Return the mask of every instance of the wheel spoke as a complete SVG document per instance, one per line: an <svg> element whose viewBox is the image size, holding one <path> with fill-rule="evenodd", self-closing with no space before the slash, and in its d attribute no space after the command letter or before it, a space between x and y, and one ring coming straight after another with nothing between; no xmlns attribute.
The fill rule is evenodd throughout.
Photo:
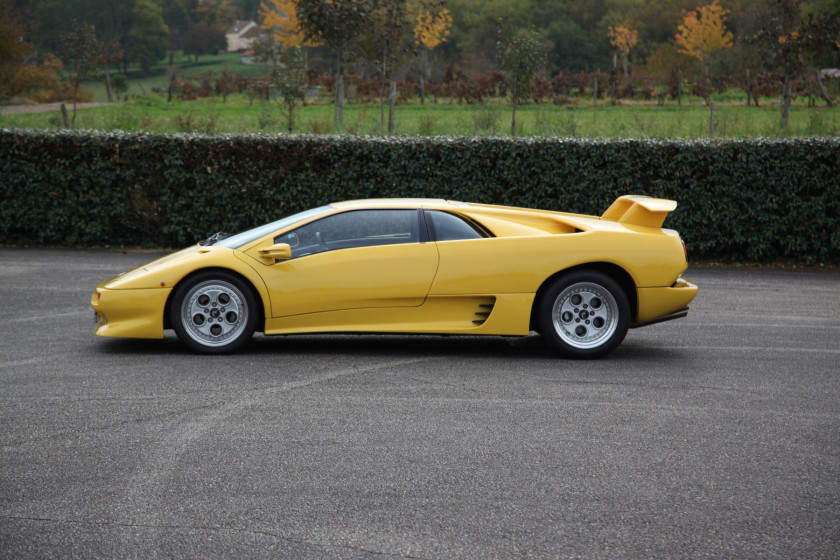
<svg viewBox="0 0 840 560"><path fill-rule="evenodd" d="M188 293L182 306L182 318L189 336L203 345L212 346L221 346L236 338L244 329L247 321L247 308L244 296L239 289L227 282L219 280L205 282L197 285Z"/></svg>
<svg viewBox="0 0 840 560"><path fill-rule="evenodd" d="M610 292L598 284L585 282L570 285L558 295L554 303L553 321L556 332L567 344L577 348L583 349L596 347L608 340L616 328L618 317L618 305Z"/></svg>

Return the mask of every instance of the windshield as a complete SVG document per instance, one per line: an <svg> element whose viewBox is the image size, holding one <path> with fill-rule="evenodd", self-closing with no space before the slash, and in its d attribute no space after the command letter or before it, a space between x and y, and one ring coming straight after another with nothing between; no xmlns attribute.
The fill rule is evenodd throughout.
<svg viewBox="0 0 840 560"><path fill-rule="evenodd" d="M304 211L268 224L227 237L214 243L214 245L236 249L267 235L295 224L306 219L326 212L332 208L328 205Z"/></svg>

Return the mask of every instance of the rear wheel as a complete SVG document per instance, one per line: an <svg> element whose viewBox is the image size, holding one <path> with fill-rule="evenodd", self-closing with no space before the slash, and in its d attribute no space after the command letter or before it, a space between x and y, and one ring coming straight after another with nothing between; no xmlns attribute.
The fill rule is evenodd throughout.
<svg viewBox="0 0 840 560"><path fill-rule="evenodd" d="M539 301L539 321L540 333L551 348L564 355L577 358L595 358L603 356L615 349L624 339L630 324L630 305L626 294L619 284L609 276L597 271L580 270L565 275L556 280Z"/></svg>
<svg viewBox="0 0 840 560"><path fill-rule="evenodd" d="M171 323L179 339L194 351L209 354L220 354L236 351L248 342L255 330L257 319L257 300L249 286L237 276L223 271L206 271L191 277L176 288L170 312Z"/></svg>

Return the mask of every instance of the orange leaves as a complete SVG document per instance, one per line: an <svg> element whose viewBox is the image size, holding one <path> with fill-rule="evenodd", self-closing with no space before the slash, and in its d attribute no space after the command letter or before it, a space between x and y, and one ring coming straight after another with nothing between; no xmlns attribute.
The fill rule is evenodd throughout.
<svg viewBox="0 0 840 560"><path fill-rule="evenodd" d="M678 27L679 31L675 37L679 52L698 59L703 60L710 53L722 49L731 47L733 43L733 34L726 30L724 24L729 11L724 9L718 4L718 0L714 0L712 4L700 7L696 10L685 14L682 24Z"/></svg>
<svg viewBox="0 0 840 560"><path fill-rule="evenodd" d="M428 11L422 10L418 13L417 24L414 29L414 34L416 43L424 46L429 49L433 49L441 43L445 42L453 22L452 17L448 9L443 9L438 14L433 14Z"/></svg>
<svg viewBox="0 0 840 560"><path fill-rule="evenodd" d="M610 26L608 29L608 36L610 40L610 44L619 51L626 55L638 42L638 31L632 28L629 23L624 22L615 27Z"/></svg>
<svg viewBox="0 0 840 560"><path fill-rule="evenodd" d="M304 35L301 30L297 14L297 0L266 0L260 4L259 14L263 21L261 27L267 30L273 30L272 37L284 46L315 46L320 43L305 40Z"/></svg>
<svg viewBox="0 0 840 560"><path fill-rule="evenodd" d="M799 33L796 29L786 35L778 36L778 40L780 44L792 43L796 42L799 36Z"/></svg>

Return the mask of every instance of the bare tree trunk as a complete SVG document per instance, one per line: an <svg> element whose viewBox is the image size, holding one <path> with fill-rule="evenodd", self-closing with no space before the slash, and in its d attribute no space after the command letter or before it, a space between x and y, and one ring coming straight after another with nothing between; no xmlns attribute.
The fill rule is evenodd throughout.
<svg viewBox="0 0 840 560"><path fill-rule="evenodd" d="M337 56L336 96L335 101L335 123L339 125L343 125L344 115L344 86L342 62L342 54L339 49Z"/></svg>
<svg viewBox="0 0 840 560"><path fill-rule="evenodd" d="M428 60L428 54L426 49L422 47L421 54L421 59L420 82L420 95L421 105L425 105L425 81L424 79L427 74Z"/></svg>
<svg viewBox="0 0 840 560"><path fill-rule="evenodd" d="M748 68L746 71L746 80L745 84L746 90L746 99L747 103L746 104L748 108L750 106L751 94L751 82L750 71Z"/></svg>
<svg viewBox="0 0 840 560"><path fill-rule="evenodd" d="M784 77L783 96L782 108L781 127L782 129L786 130L788 126L792 93L792 81L789 75L786 73Z"/></svg>
<svg viewBox="0 0 840 560"><path fill-rule="evenodd" d="M393 77L390 82L389 105L388 134L393 134L394 130L395 120L395 110L396 88L397 84L395 79Z"/></svg>
<svg viewBox="0 0 840 560"><path fill-rule="evenodd" d="M111 83L110 79L110 75L107 64L104 67L105 80L107 99L109 103L113 102L113 95Z"/></svg>
<svg viewBox="0 0 840 560"><path fill-rule="evenodd" d="M629 77L629 69L628 56L626 52L622 51L622 62L624 77L627 78Z"/></svg>
<svg viewBox="0 0 840 560"><path fill-rule="evenodd" d="M73 112L71 122L71 127L75 128L75 122L77 106L77 100L78 90L80 85L78 81L74 84L73 101Z"/></svg>
<svg viewBox="0 0 840 560"><path fill-rule="evenodd" d="M63 102L60 107L61 111L64 128L70 128L66 106Z"/></svg>
<svg viewBox="0 0 840 560"><path fill-rule="evenodd" d="M593 93L593 102L597 103L597 102L599 95L599 79L598 72L596 69L596 72L594 76Z"/></svg>
<svg viewBox="0 0 840 560"><path fill-rule="evenodd" d="M815 75L820 95L825 101L830 109L833 105L833 104L825 89L822 79L820 71L816 69Z"/></svg>
<svg viewBox="0 0 840 560"><path fill-rule="evenodd" d="M516 138L516 120L515 118L518 101L518 96L514 93L513 100L513 106L511 126L511 133L512 137Z"/></svg>
<svg viewBox="0 0 840 560"><path fill-rule="evenodd" d="M678 106L681 106L682 90L682 76L681 69L678 68L677 71L677 88Z"/></svg>
<svg viewBox="0 0 840 560"><path fill-rule="evenodd" d="M302 98L302 106L305 107L307 106L307 97L309 90L308 67L308 52L306 48L302 48L303 60L303 64L304 74L306 77L306 83L304 88L305 90L304 94Z"/></svg>
<svg viewBox="0 0 840 560"><path fill-rule="evenodd" d="M709 138L715 138L715 112L714 103L710 101L709 104Z"/></svg>
<svg viewBox="0 0 840 560"><path fill-rule="evenodd" d="M175 75L174 72L170 72L170 78L167 93L167 102L171 102L173 90L174 90Z"/></svg>
<svg viewBox="0 0 840 560"><path fill-rule="evenodd" d="M387 72L387 58L383 52L383 58L381 74L381 79L378 90L379 91L380 109L380 122L379 133L384 135L385 125L385 114L384 110L385 104L385 88Z"/></svg>

